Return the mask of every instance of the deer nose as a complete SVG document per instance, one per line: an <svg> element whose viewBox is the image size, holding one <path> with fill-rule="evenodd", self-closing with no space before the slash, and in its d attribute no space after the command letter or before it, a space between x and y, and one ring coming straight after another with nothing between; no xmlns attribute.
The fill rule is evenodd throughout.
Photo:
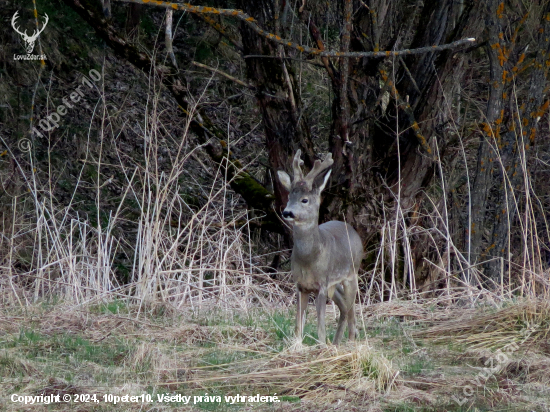
<svg viewBox="0 0 550 412"><path fill-rule="evenodd" d="M284 210L282 214L285 219L292 218L292 219L294 218L294 214L292 212Z"/></svg>

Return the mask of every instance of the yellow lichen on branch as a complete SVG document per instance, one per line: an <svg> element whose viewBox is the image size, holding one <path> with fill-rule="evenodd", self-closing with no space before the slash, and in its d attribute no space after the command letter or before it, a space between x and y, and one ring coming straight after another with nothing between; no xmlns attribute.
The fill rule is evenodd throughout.
<svg viewBox="0 0 550 412"><path fill-rule="evenodd" d="M252 17L240 10L234 9L222 9L211 7L190 5L189 3L175 3L153 0L118 0L116 1L138 4L144 4L153 3L158 6L166 8L170 8L196 14L212 14L236 17L245 23L254 31L260 35L270 40L282 45L293 48L301 52L312 55L318 55L324 57L344 57L349 58L358 57L379 57L396 56L404 54L422 54L437 51L441 51L473 44L476 40L472 38L462 39L448 44L428 46L416 49L410 49L391 52L387 51L357 52L349 52L327 51L305 45L301 45L279 37L262 29L257 25L257 21Z"/></svg>
<svg viewBox="0 0 550 412"><path fill-rule="evenodd" d="M542 106L536 111L532 117L537 118L542 117L544 113L548 108L550 104L550 100L546 100Z"/></svg>
<svg viewBox="0 0 550 412"><path fill-rule="evenodd" d="M504 7L504 2L501 2L498 7L496 12L497 16L499 19L503 17Z"/></svg>

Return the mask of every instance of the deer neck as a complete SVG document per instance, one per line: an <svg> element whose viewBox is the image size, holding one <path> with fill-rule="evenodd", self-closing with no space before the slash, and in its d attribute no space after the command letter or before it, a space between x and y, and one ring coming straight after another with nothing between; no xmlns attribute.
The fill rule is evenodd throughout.
<svg viewBox="0 0 550 412"><path fill-rule="evenodd" d="M312 258L316 259L318 256L321 249L321 237L319 227L317 223L314 223L310 225L295 225L293 229L293 236L294 242L293 253L298 260L309 260Z"/></svg>

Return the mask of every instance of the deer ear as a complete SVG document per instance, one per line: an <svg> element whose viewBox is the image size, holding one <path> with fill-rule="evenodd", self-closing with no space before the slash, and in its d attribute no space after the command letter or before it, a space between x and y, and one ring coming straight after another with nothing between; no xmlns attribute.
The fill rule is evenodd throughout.
<svg viewBox="0 0 550 412"><path fill-rule="evenodd" d="M286 172L282 171L278 171L277 173L280 181L284 188L289 192L291 191L291 181L290 177Z"/></svg>
<svg viewBox="0 0 550 412"><path fill-rule="evenodd" d="M326 185L331 174L331 169L329 169L329 170L324 177L322 184L319 187L319 193L321 193L324 189Z"/></svg>

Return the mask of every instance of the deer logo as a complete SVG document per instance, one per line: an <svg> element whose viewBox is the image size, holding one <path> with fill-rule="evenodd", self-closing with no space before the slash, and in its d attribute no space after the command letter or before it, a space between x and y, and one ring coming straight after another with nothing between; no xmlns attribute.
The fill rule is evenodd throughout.
<svg viewBox="0 0 550 412"><path fill-rule="evenodd" d="M27 30L21 32L16 26L16 21L18 17L18 11L16 11L11 20L12 26L15 31L20 35L21 35L23 40L26 44L26 50L27 54L31 54L34 48L36 40L40 34L45 28L49 20L48 14L45 14L45 19L41 30L36 29L31 36L27 35Z"/></svg>

